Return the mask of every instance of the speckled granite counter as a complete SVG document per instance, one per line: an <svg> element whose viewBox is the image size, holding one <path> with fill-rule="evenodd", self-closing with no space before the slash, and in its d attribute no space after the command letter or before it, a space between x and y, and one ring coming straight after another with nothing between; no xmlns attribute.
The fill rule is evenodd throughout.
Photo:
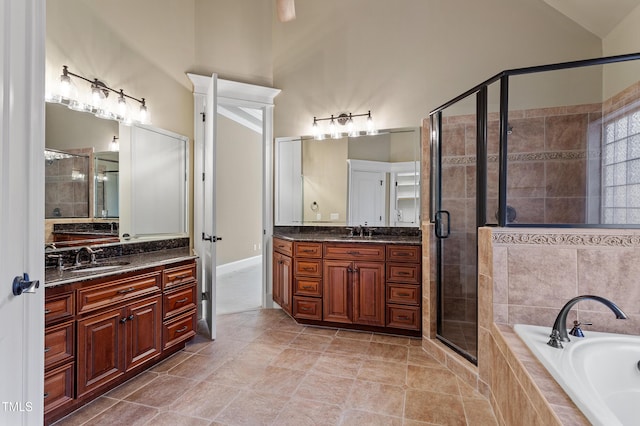
<svg viewBox="0 0 640 426"><path fill-rule="evenodd" d="M409 228L375 228L374 233L371 237L349 236L349 232L346 228L336 227L275 227L272 236L286 240L297 241L331 242L348 243L365 243L388 244L421 245L421 235L419 229Z"/></svg>
<svg viewBox="0 0 640 426"><path fill-rule="evenodd" d="M188 247L179 248L140 253L98 260L98 267L101 262L116 261L129 264L112 267L98 271L94 270L75 270L67 265L67 269L60 270L56 267L49 267L45 268L45 287L49 287L89 280L102 277L113 276L138 270L197 258Z"/></svg>

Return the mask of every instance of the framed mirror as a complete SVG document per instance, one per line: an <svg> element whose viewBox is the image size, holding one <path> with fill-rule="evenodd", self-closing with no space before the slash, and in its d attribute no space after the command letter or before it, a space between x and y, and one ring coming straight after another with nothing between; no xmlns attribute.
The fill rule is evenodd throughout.
<svg viewBox="0 0 640 426"><path fill-rule="evenodd" d="M351 226L420 227L420 127L414 128L399 128L382 130L376 135L317 140L310 136L275 138L275 226Z"/></svg>
<svg viewBox="0 0 640 426"><path fill-rule="evenodd" d="M69 180L78 188L78 178L84 174L85 182L82 192L84 207L74 207L74 216L64 214L68 209L52 204L61 202L60 197L69 198L57 183L63 178L54 176L54 162L48 169L47 187L45 191L47 206L45 221L45 242L55 242L54 227L71 224L83 231L65 230L65 234L91 234L91 240L103 232L101 228L105 223L120 236L128 234L128 238L161 238L188 235L188 180L189 138L156 127L139 125L127 126L112 120L99 118L89 113L72 110L63 104L46 103L45 145L47 152L84 158L87 165L81 171L75 164L78 160L66 160L75 167L59 166L56 169L70 168ZM119 151L112 151L114 139L119 141Z"/></svg>

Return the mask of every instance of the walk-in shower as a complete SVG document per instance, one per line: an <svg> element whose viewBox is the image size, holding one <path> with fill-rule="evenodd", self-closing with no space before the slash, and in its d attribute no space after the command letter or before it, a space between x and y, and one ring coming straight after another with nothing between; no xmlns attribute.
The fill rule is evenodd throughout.
<svg viewBox="0 0 640 426"><path fill-rule="evenodd" d="M431 112L430 117L431 186L430 191L430 216L435 232L427 238L436 238L438 294L437 337L474 363L477 357L477 228L483 226L589 227L640 227L640 58L640 53L503 71ZM494 302L494 310L503 309Z"/></svg>

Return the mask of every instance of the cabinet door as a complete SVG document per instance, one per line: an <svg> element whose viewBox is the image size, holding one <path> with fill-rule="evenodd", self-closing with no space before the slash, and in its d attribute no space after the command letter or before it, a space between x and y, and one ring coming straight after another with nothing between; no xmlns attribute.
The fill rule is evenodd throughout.
<svg viewBox="0 0 640 426"><path fill-rule="evenodd" d="M126 358L126 369L129 370L148 360L157 356L161 353L162 313L162 300L160 296L143 300L127 307L126 312L126 339L127 343L126 347L127 351Z"/></svg>
<svg viewBox="0 0 640 426"><path fill-rule="evenodd" d="M354 280L353 289L354 295L353 322L358 324L384 326L385 322L385 269L383 263L367 262L354 262Z"/></svg>
<svg viewBox="0 0 640 426"><path fill-rule="evenodd" d="M123 374L125 369L124 333L121 325L122 315L121 309L116 309L78 321L78 356L77 360L78 366L77 389L78 397Z"/></svg>
<svg viewBox="0 0 640 426"><path fill-rule="evenodd" d="M274 258L273 267L274 272L273 285L273 300L280 305L282 309L291 315L292 289L292 285L293 281L292 274L293 271L291 258L278 253L274 253L273 258Z"/></svg>
<svg viewBox="0 0 640 426"><path fill-rule="evenodd" d="M330 260L325 260L323 270L323 320L342 323L352 323L352 314L351 303L352 298L351 291L351 276L353 272L352 262L348 261Z"/></svg>

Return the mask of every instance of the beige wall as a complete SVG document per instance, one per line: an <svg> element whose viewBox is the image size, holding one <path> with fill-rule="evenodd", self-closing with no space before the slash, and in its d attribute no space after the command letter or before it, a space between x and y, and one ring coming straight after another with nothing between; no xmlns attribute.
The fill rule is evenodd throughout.
<svg viewBox="0 0 640 426"><path fill-rule="evenodd" d="M603 55L606 56L640 52L640 6L638 6L615 28L603 39ZM609 97L627 87L632 83L638 80L638 76L640 73L640 63L621 66L619 65L608 67L605 72L604 89L605 97Z"/></svg>
<svg viewBox="0 0 640 426"><path fill-rule="evenodd" d="M303 189L303 219L305 223L324 222L330 221L331 213L338 213L338 219L332 222L336 225L342 225L346 224L347 186L347 138L340 139L329 139L321 141L311 140L303 140L302 154L303 174L304 178ZM310 208L313 202L318 203L318 210L314 211ZM318 221L317 214L322 215Z"/></svg>
<svg viewBox="0 0 640 426"><path fill-rule="evenodd" d="M429 111L502 70L600 56L602 52L601 40L542 2L523 0L488 0L480 2L463 1L383 0L296 0L296 21L285 23L273 22L273 83L283 92L276 98L275 121L275 136L310 134L313 116L323 117L345 111L360 113L370 110L379 128L417 126Z"/></svg>
<svg viewBox="0 0 640 426"><path fill-rule="evenodd" d="M261 135L225 117L218 115L218 121L216 155L216 235L224 239L216 245L217 264L220 265L258 255L262 253L259 245L262 241L262 160Z"/></svg>
<svg viewBox="0 0 640 426"><path fill-rule="evenodd" d="M71 71L91 79L98 78L114 89L124 89L126 93L138 98L146 97L153 125L193 138L193 101L190 85L185 73L194 63L193 18L194 13L192 1L179 2L180 6L173 0L139 0L132 2L121 0L106 2L95 0L56 0L47 4L46 76L49 89L57 83L63 65L68 65ZM82 82L76 81L77 86L81 86Z"/></svg>

